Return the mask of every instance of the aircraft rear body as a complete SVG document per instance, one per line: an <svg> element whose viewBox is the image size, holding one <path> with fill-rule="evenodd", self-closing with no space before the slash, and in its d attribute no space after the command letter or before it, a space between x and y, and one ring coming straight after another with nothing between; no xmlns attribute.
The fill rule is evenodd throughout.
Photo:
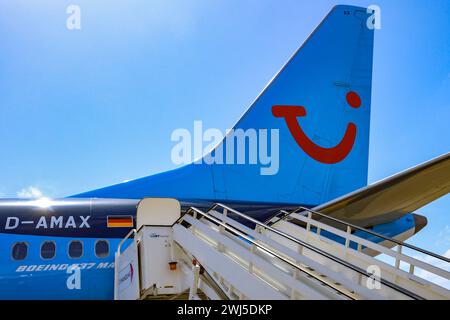
<svg viewBox="0 0 450 320"><path fill-rule="evenodd" d="M197 161L174 170L90 191L47 203L13 200L0 200L0 241L6 249L0 257L0 299L112 299L114 279L114 252L122 238L135 226L137 202L147 197L174 198L181 202L183 210L191 206L207 209L215 202L221 202L260 221L265 221L280 210L288 210L301 206L313 208L367 186L374 30L366 24L372 14L364 8L349 6L336 6L261 93L233 128L232 132L244 132L246 157L244 163L239 163L237 148L232 142L237 138L231 132L212 150ZM367 218L363 226L385 235L403 240L418 232L426 223L410 212L377 212L376 208L370 212L370 217L384 214L382 223L373 226ZM256 130L259 142L264 134L268 134L268 150L278 150L278 162L271 167L250 161L248 130ZM80 289L70 279L72 265L77 265L83 270ZM82 243L83 253L77 258L70 257L69 247L72 242ZM53 242L55 255L49 259L42 256L42 246L48 242ZM95 252L99 241L108 244L108 254L100 256ZM346 219L345 208L332 204L340 209L341 218ZM441 159L440 170L450 163L448 159ZM349 206L360 193L352 194ZM386 186L380 185L377 189L382 191ZM383 239L370 239L379 243Z"/></svg>

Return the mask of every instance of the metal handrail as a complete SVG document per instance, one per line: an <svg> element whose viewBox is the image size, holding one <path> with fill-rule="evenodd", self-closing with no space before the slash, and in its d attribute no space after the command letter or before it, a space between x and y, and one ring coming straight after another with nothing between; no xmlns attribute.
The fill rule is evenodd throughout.
<svg viewBox="0 0 450 320"><path fill-rule="evenodd" d="M131 235L136 235L137 231L136 229L132 229L121 241L118 245L117 252L117 253L119 256L121 252L121 248L125 241L129 238L130 238Z"/></svg>
<svg viewBox="0 0 450 320"><path fill-rule="evenodd" d="M369 278L373 275L362 269L328 253L320 249L314 247L304 242L281 231L264 224L259 221L248 216L225 205L220 203L216 203L207 211L215 210L219 206L249 221L281 236L323 256L329 259L361 274ZM382 278L378 280L383 284L408 296L414 299L423 299L423 298L410 291L400 287ZM219 223L226 228L227 224ZM199 211L206 217L206 214L197 209ZM253 240L249 239L249 241L253 243Z"/></svg>
<svg viewBox="0 0 450 320"><path fill-rule="evenodd" d="M194 207L190 207L187 212L187 213L192 210L219 225L223 227L227 230L237 234L244 239L249 242L266 252L276 257L282 261L297 269L302 272L307 274L313 277L320 282L336 291L337 291L351 299L355 299L353 297L347 294L338 288L332 286L323 280L313 274L306 271L300 268L294 263L288 260L274 251L270 249L265 246L258 243L240 231L236 228L225 223L217 219L209 214L202 211Z"/></svg>
<svg viewBox="0 0 450 320"><path fill-rule="evenodd" d="M403 246L422 253L433 257L440 260L450 263L450 259L440 255L401 241L375 232L355 225L338 219L333 217L331 217L319 212L302 206L300 206L291 212L289 212L282 210L281 211L288 214L293 213L298 213L299 210L307 211L322 217L349 227L355 229L368 233L372 235L397 244L398 245Z"/></svg>

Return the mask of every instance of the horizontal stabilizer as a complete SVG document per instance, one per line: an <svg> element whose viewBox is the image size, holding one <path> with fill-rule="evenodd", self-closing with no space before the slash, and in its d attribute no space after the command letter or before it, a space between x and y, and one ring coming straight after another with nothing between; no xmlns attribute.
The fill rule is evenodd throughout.
<svg viewBox="0 0 450 320"><path fill-rule="evenodd" d="M365 227L390 222L427 204L440 197L444 196L450 192L450 152L441 156L417 166L360 189L342 197L319 206L314 209L330 216L345 220Z"/></svg>

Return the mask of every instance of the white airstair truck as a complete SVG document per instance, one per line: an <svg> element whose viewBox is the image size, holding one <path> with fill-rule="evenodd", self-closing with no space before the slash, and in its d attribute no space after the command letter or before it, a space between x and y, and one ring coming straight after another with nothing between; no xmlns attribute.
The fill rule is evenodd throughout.
<svg viewBox="0 0 450 320"><path fill-rule="evenodd" d="M410 245L335 219L329 224L323 223L326 216L306 208L300 207L290 212L281 212L265 224L222 204L216 204L206 211L192 207L182 213L180 204L176 199L156 198L147 198L140 201L137 209L136 228L129 233L118 246L115 261L115 300L138 299L353 299L450 299L450 291L423 278L424 271L445 281L450 281L449 259ZM354 234L355 229L383 238L383 245L369 241ZM416 252L440 262L438 267L413 257ZM374 253L393 258L393 264L374 257ZM339 237L342 241L331 240L329 234ZM414 253L407 255L408 250Z"/></svg>

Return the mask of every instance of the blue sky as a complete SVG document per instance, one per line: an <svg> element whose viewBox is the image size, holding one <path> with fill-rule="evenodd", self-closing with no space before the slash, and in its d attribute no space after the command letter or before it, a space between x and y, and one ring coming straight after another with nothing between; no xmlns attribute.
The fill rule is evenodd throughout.
<svg viewBox="0 0 450 320"><path fill-rule="evenodd" d="M202 120L205 127L224 129L231 127L261 90L321 20L337 1L210 0L72 1L0 1L0 130L0 197L15 197L33 187L50 197L61 197L166 170L174 167L170 159L171 148L170 133L177 128L191 128L195 120ZM380 6L382 28L376 32L374 62L369 181L373 182L442 154L450 150L450 34L450 2L446 0L422 1L350 1L346 3L366 6L374 3ZM442 254L450 248L449 195L418 211L429 218L429 226L409 242ZM66 29L66 7L75 3L81 7L81 30Z"/></svg>

